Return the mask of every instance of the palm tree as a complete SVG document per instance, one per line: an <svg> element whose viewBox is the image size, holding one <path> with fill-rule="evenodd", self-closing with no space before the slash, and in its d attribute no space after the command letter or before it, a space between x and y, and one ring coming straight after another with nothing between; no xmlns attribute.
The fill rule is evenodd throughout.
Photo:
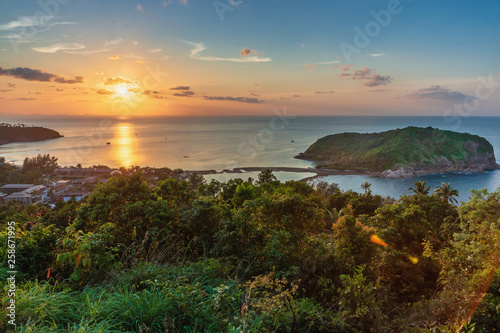
<svg viewBox="0 0 500 333"><path fill-rule="evenodd" d="M371 186L372 184L368 182L365 182L361 184L361 189L365 190L364 191L364 195L366 196L370 191Z"/></svg>
<svg viewBox="0 0 500 333"><path fill-rule="evenodd" d="M443 202L447 202L452 204L456 204L459 202L458 201L455 197L459 195L459 191L453 187L448 183L446 183L442 182L441 186L436 188L433 193L438 196Z"/></svg>
<svg viewBox="0 0 500 333"><path fill-rule="evenodd" d="M413 184L415 185L415 189L411 188L408 189L416 194L419 195L428 195L430 190L431 186L427 186L426 187L427 183L426 181L417 181Z"/></svg>

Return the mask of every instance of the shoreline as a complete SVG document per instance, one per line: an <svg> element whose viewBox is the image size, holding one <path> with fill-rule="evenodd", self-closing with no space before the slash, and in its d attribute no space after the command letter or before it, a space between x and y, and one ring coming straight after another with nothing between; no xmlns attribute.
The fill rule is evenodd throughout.
<svg viewBox="0 0 500 333"><path fill-rule="evenodd" d="M363 171L347 170L323 169L318 169L310 167L306 168L302 167L241 167L230 169L225 169L221 171L217 171L213 169L209 170L185 170L184 173L188 176L192 174L206 175L225 174L241 174L247 172L261 172L265 170L269 170L277 172L285 172L308 173L314 173L317 175L304 178L299 180L306 182L323 176L338 175L358 175L371 176L389 179L393 179L412 178L420 176L442 174L458 173L461 174L476 174L483 173L494 170L500 170L500 165L497 165L495 168L489 169L479 172L446 172L442 173L438 172L417 174L415 175L410 175L402 177L387 177L383 175L383 172Z"/></svg>

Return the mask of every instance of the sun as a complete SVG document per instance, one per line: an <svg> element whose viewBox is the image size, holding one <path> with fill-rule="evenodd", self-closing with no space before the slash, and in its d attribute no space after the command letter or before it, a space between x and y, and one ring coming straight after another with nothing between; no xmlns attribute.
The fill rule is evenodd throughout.
<svg viewBox="0 0 500 333"><path fill-rule="evenodd" d="M116 94L123 98L127 98L131 96L131 92L129 91L127 87L123 86L116 88Z"/></svg>

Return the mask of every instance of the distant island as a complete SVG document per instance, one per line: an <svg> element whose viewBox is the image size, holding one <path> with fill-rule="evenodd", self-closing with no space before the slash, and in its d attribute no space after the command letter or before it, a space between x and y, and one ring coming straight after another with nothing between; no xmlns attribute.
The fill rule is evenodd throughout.
<svg viewBox="0 0 500 333"><path fill-rule="evenodd" d="M351 170L361 172L375 172L386 178L412 177L416 175L455 172L476 173L498 168L495 157L493 147L485 138L467 133L461 133L433 128L407 127L406 128L377 133L345 133L330 135L319 139L304 152L295 157L302 159L310 160L318 162L317 168L344 170Z"/></svg>
<svg viewBox="0 0 500 333"><path fill-rule="evenodd" d="M28 126L24 124L19 124L11 125L13 124L0 123L0 145L16 142L24 142L41 141L63 137L64 136L54 130L45 128L44 127Z"/></svg>

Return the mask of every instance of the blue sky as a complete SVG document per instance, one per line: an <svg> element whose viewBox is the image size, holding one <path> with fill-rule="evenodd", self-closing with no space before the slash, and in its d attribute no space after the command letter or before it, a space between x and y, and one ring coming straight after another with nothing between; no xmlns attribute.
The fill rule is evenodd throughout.
<svg viewBox="0 0 500 333"><path fill-rule="evenodd" d="M468 103L467 112L455 112L460 115L499 115L498 56L500 49L500 4L499 0L471 1L322 1L275 1L225 0L216 1L176 0L133 1L127 0L96 1L92 0L44 0L38 1L3 1L0 15L0 113L28 112L78 114L111 113L110 106L117 101L132 105L130 113L140 115L176 114L270 114L273 107L286 107L297 114L368 115L441 115L457 105ZM367 45L356 44L356 27L369 36ZM373 13L392 13L384 26L376 22ZM346 57L345 44L356 48L357 52ZM166 74L152 83L153 71ZM216 9L216 5L225 11L221 17ZM53 75L48 81L40 72ZM481 91L489 91L487 99ZM484 88L484 80L491 83ZM187 88L179 91L178 86Z"/></svg>

